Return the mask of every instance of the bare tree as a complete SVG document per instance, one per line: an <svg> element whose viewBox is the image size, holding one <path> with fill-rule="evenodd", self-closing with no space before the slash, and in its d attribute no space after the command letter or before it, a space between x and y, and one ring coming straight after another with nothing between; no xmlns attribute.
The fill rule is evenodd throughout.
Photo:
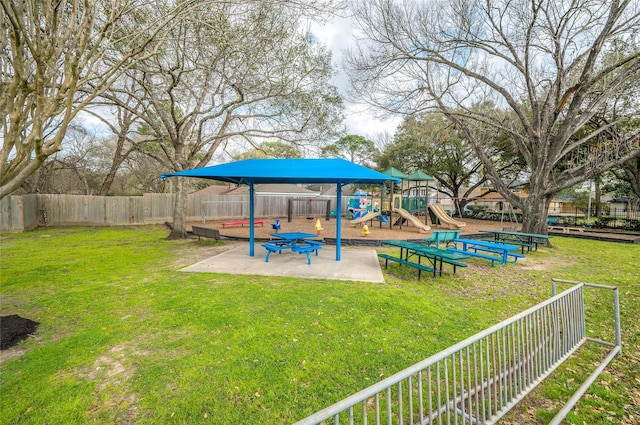
<svg viewBox="0 0 640 425"><path fill-rule="evenodd" d="M176 2L178 6L152 12L144 0L64 0L52 1L30 0L0 0L1 9L0 66L2 74L0 108L2 135L2 147L0 155L0 198L13 192L49 157L61 149L69 125L79 112L98 95L109 87L134 61L153 54L154 49L162 40L161 33L168 30L184 14L189 12L195 0ZM113 46L118 46L120 54L112 55Z"/></svg>
<svg viewBox="0 0 640 425"><path fill-rule="evenodd" d="M621 116L583 137L576 137L577 133L605 104L607 100L625 88L625 82L637 78L640 68L640 53L635 49L612 59L607 53L615 50L615 41L624 40L635 46L640 25L640 3L631 0L558 2L553 0L511 1L455 0L424 2L381 0L362 0L354 10L361 33L360 45L349 56L349 71L355 92L373 105L392 112L441 111L465 133L495 187L509 202L523 211L523 230L535 233L546 233L547 212L552 197L561 190L586 180L635 156L640 150L638 131L616 133L622 137L608 140L606 144L589 145L593 138L620 124L627 117ZM514 147L527 162L523 171L528 177L528 197L519 199L502 179L483 141L473 128L479 123L508 134ZM473 106L486 100L509 112L493 114ZM626 115L640 113L637 102L625 111Z"/></svg>
<svg viewBox="0 0 640 425"><path fill-rule="evenodd" d="M332 72L329 53L300 29L301 19L300 9L260 2L224 2L209 4L193 12L168 32L162 45L153 56L137 61L120 81L100 96L103 104L115 105L132 113L141 123L135 131L144 139L137 149L165 166L165 171L179 171L209 164L216 150L235 140L247 141L255 147L267 140L277 140L291 144L304 152L313 142L328 139L339 129L342 102L336 90L328 82ZM187 188L185 179L178 178L173 186L177 189L173 228L169 239L186 237L185 214Z"/></svg>

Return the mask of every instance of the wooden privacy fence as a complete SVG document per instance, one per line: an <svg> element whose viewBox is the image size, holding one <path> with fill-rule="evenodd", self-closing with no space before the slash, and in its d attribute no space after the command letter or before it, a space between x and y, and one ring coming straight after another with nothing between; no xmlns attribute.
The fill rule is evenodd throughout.
<svg viewBox="0 0 640 425"><path fill-rule="evenodd" d="M141 196L101 196L42 194L33 194L22 196L8 196L0 200L0 231L5 232L27 231L39 226L58 226L75 225L102 226L155 224L173 220L175 194L145 194ZM189 195L187 199L186 221L202 221L222 219L240 219L249 217L249 198L245 195ZM267 217L282 218L287 217L289 199L300 199L305 202L294 202L293 216L302 216L311 215L324 216L328 199L331 203L331 210L336 208L336 197L293 197L289 195L257 195L255 199L255 217ZM342 210L346 211L347 197L342 198ZM308 202L308 199L323 200L323 202Z"/></svg>

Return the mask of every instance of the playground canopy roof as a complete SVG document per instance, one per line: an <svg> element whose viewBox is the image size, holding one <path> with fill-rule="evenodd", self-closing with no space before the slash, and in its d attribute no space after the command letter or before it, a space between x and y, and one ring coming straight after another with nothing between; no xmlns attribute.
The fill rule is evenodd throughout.
<svg viewBox="0 0 640 425"><path fill-rule="evenodd" d="M435 180L432 176L428 175L420 170L418 170L413 173L407 177L408 180L413 181L431 181Z"/></svg>
<svg viewBox="0 0 640 425"><path fill-rule="evenodd" d="M383 174L390 176L397 179L408 180L409 180L409 176L393 167L390 167L390 168L384 171L383 170Z"/></svg>
<svg viewBox="0 0 640 425"><path fill-rule="evenodd" d="M334 158L332 159L250 159L218 165L172 173L162 174L161 178L177 176L203 178L239 184L290 183L333 183L342 185L351 184L381 184L385 181L394 180L399 183L398 179L342 159Z"/></svg>
<svg viewBox="0 0 640 425"><path fill-rule="evenodd" d="M382 184L386 181L401 183L399 179L384 174L339 158L332 159L250 159L224 164L165 174L161 174L161 178L178 176L211 179L226 182L249 185L250 194L249 198L250 206L250 256L254 256L254 184L301 183L332 183L337 185L337 197L341 198L341 186L349 184ZM336 233L336 261L340 261L341 233L340 220L337 220ZM341 216L341 203L337 202L337 217Z"/></svg>

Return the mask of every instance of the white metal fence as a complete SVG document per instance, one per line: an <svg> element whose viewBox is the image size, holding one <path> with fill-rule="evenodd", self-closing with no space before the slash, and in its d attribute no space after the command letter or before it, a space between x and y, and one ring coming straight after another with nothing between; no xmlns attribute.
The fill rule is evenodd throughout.
<svg viewBox="0 0 640 425"><path fill-rule="evenodd" d="M551 423L559 424L601 372L621 349L619 305L617 288L593 284L553 280L553 297L542 303L471 337L435 355L296 423L296 425L327 424L425 424L493 424L499 419L583 344L590 340L613 348L608 356L578 390ZM584 291L586 287L611 290L614 294L615 342L607 342L586 337ZM556 282L568 283L574 286L560 294L555 294Z"/></svg>

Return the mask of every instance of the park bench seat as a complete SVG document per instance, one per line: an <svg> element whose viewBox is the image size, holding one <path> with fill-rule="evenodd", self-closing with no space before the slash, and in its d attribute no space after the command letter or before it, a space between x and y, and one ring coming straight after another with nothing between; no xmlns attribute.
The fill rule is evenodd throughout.
<svg viewBox="0 0 640 425"><path fill-rule="evenodd" d="M450 244L455 244L456 239L458 239L460 235L461 231L459 230L450 230L448 231L433 231L431 237L422 239L419 243L426 244L424 245L430 246L434 245L435 247L439 248L441 243L443 244L445 249Z"/></svg>
<svg viewBox="0 0 640 425"><path fill-rule="evenodd" d="M228 227L240 226L245 227L243 226L248 225L251 223L248 221L236 221L234 222L222 222L221 225L223 228ZM264 221L254 221L254 225L264 226Z"/></svg>
<svg viewBox="0 0 640 425"><path fill-rule="evenodd" d="M573 231L582 233L586 230L585 229L581 227L576 227L556 226L549 226L548 228L549 230L562 231L562 233L567 234Z"/></svg>
<svg viewBox="0 0 640 425"><path fill-rule="evenodd" d="M397 257L388 254L380 253L377 257L385 259L385 269L388 265L388 261L393 261L398 263L404 265L418 269L418 279L422 278L421 277L421 272L424 271L430 273L434 273L434 269L430 267L420 264L416 263Z"/></svg>
<svg viewBox="0 0 640 425"><path fill-rule="evenodd" d="M203 237L211 239L220 240L220 234L218 229L196 226L192 226L192 231L193 235L198 236L198 241Z"/></svg>

